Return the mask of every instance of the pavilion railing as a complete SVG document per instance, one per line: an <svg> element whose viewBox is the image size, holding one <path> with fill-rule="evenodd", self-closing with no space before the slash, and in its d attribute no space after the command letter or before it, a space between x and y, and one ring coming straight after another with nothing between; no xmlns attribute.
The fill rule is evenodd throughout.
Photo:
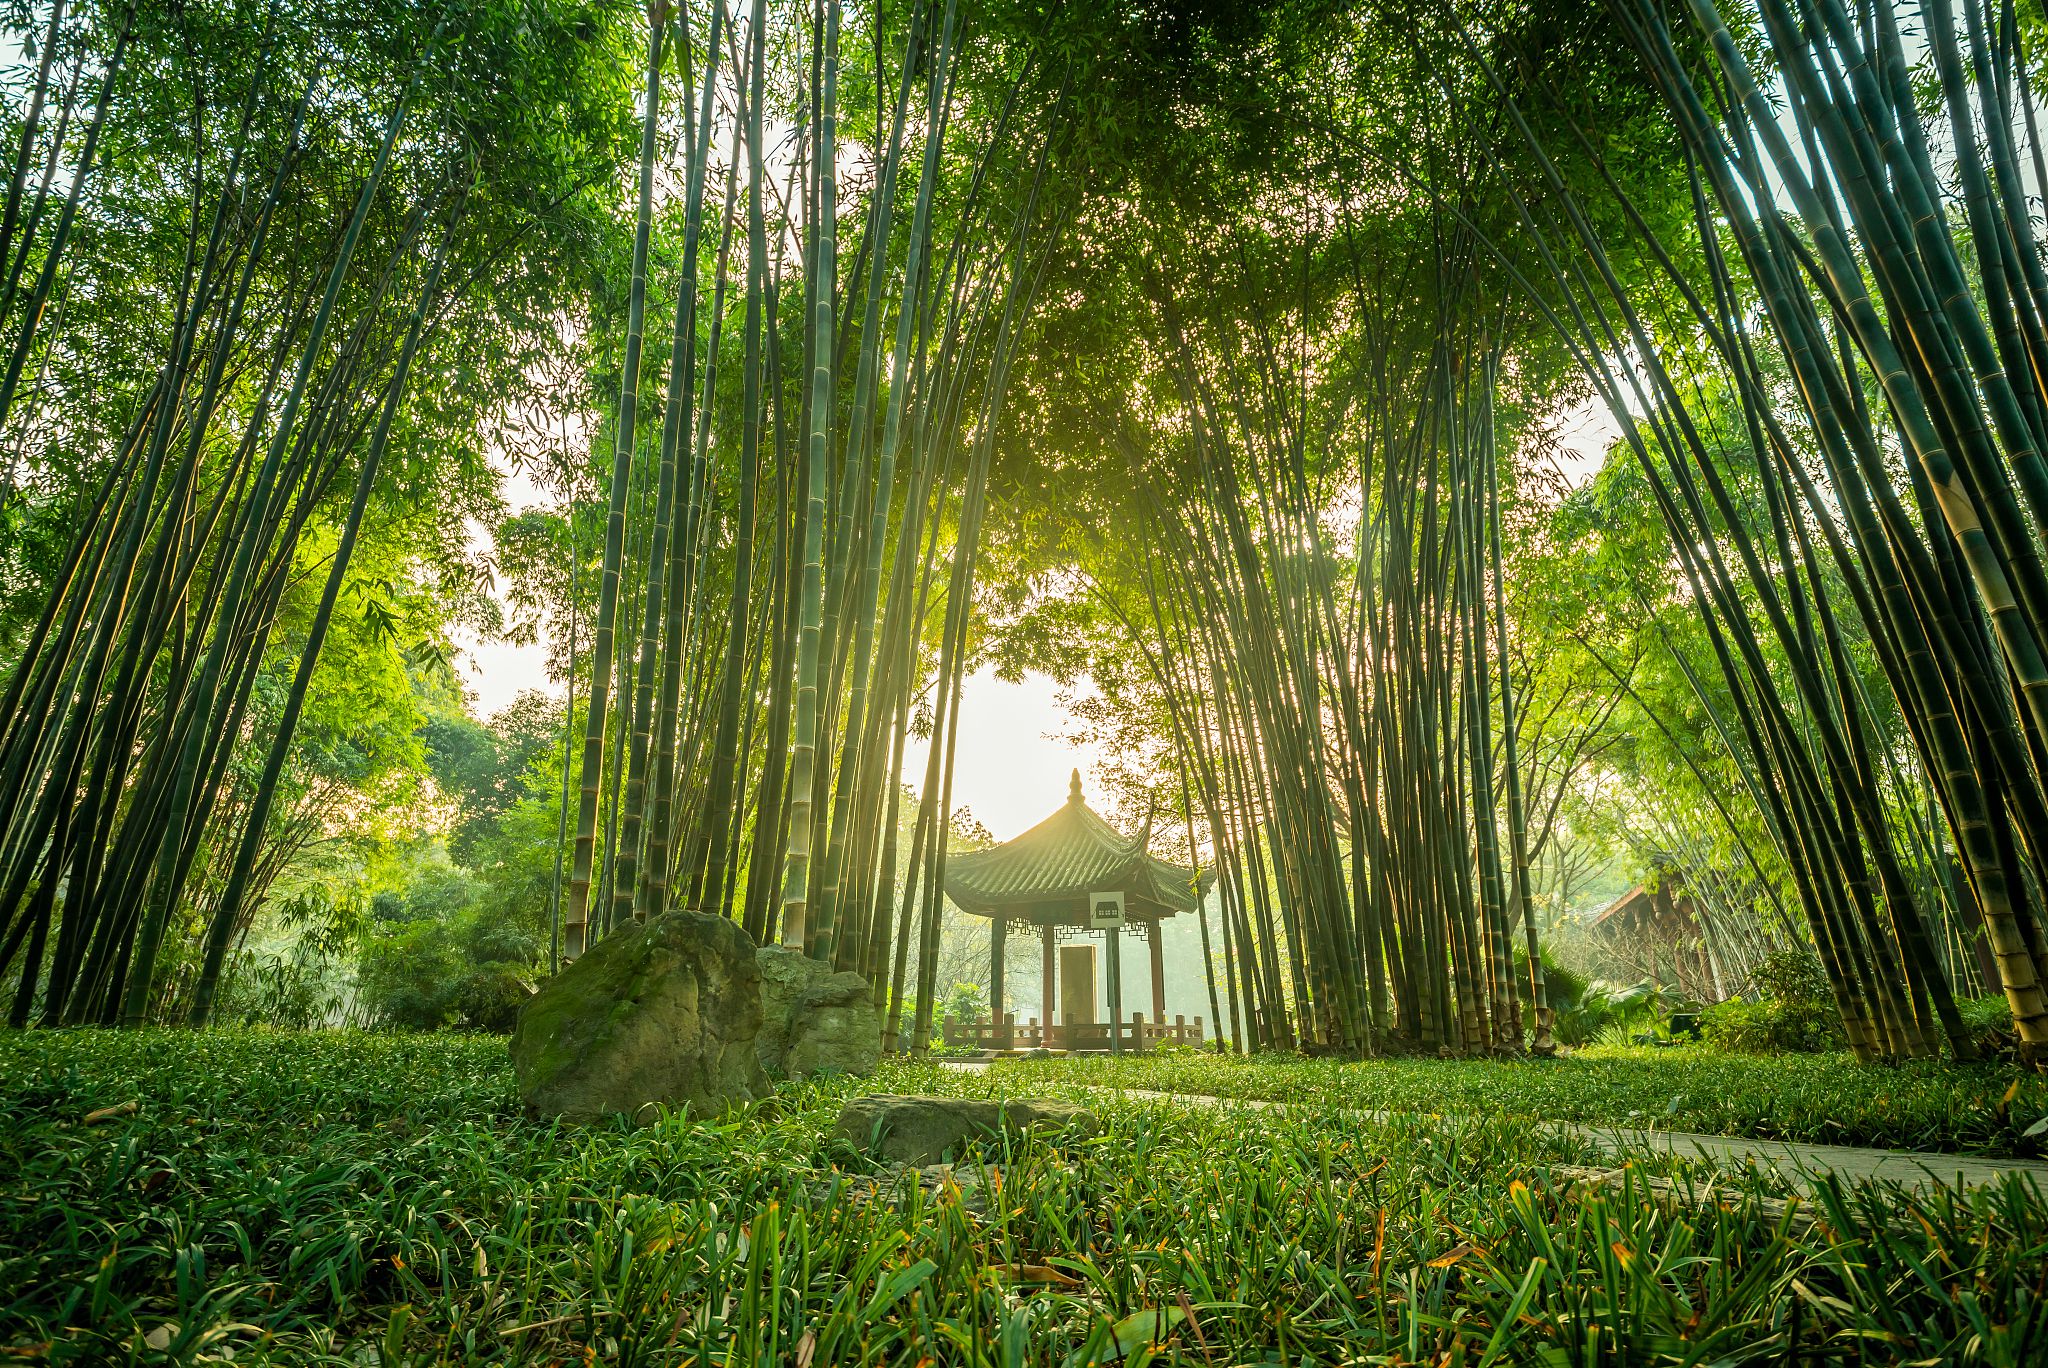
<svg viewBox="0 0 2048 1368"><path fill-rule="evenodd" d="M945 1046L999 1053L1043 1049L1085 1053L1109 1052L1116 1046L1139 1052L1170 1042L1200 1046L1205 1043L1202 1017L1175 1016L1170 1024L1163 1021L1148 1022L1143 1013L1133 1013L1129 1021L1042 1025L1034 1016L1019 1023L1012 1012L1002 1022L946 1020L941 1037Z"/></svg>

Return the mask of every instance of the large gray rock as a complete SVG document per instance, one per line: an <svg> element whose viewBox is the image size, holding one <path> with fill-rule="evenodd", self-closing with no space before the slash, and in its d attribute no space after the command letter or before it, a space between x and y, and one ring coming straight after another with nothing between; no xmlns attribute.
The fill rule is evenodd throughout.
<svg viewBox="0 0 2048 1368"><path fill-rule="evenodd" d="M787 947L769 946L758 951L764 1023L757 1041L757 1055L763 1068L773 1074L800 1076L823 1072L865 1074L876 1068L881 1056L881 1021L870 985L859 974L832 971L829 965Z"/></svg>
<svg viewBox="0 0 2048 1368"><path fill-rule="evenodd" d="M1096 1124L1091 1112L1074 1104L1047 1100L1018 1100L998 1101L922 1095L880 1095L855 1098L844 1105L835 1127L836 1136L883 1159L918 1168L955 1159L970 1141L991 1139L1001 1131L1094 1135Z"/></svg>
<svg viewBox="0 0 2048 1368"><path fill-rule="evenodd" d="M760 982L754 944L740 926L727 919L677 910L616 931L541 986L520 1010L510 1049L522 1096L531 1112L585 1122L616 1114L647 1121L656 1107L687 1107L696 1114L715 1114L769 1091L755 1053L762 1020Z"/></svg>

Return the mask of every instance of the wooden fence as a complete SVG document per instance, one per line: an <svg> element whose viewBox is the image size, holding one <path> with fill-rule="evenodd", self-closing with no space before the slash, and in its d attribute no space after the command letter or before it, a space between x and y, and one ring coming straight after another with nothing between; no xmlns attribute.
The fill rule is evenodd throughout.
<svg viewBox="0 0 2048 1368"><path fill-rule="evenodd" d="M1043 1049L1082 1053L1111 1052L1113 1032L1122 1048L1139 1052L1170 1042L1200 1046L1204 1043L1203 1018L1176 1016L1171 1023L1146 1021L1143 1013L1133 1013L1128 1023L1041 1024L1034 1016L1020 1024L1012 1012L1000 1022L946 1020L941 1037L945 1046L993 1052L1023 1051Z"/></svg>

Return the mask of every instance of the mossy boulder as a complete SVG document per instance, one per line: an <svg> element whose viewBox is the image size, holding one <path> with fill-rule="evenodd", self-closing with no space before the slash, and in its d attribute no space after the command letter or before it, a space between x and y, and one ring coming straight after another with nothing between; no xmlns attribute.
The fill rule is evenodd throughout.
<svg viewBox="0 0 2048 1368"><path fill-rule="evenodd" d="M995 1140L1002 1132L1089 1136L1096 1132L1096 1119L1084 1108L1060 1101L1017 1099L1003 1101L923 1095L881 1094L855 1098L844 1105L835 1127L835 1136L881 1159L918 1167L956 1160L974 1143Z"/></svg>
<svg viewBox="0 0 2048 1368"><path fill-rule="evenodd" d="M826 1072L865 1075L879 1064L881 1052L881 1019L870 984L858 973L832 971L829 965L788 947L762 947L757 956L762 985L763 1027L757 1042L757 1056L768 1073L794 1077Z"/></svg>
<svg viewBox="0 0 2048 1368"><path fill-rule="evenodd" d="M616 931L541 986L521 1009L509 1048L522 1096L530 1112L587 1123L614 1114L647 1121L656 1109L686 1107L699 1114L716 1114L765 1094L769 1088L755 1053L763 1015L755 943L731 920L679 910Z"/></svg>

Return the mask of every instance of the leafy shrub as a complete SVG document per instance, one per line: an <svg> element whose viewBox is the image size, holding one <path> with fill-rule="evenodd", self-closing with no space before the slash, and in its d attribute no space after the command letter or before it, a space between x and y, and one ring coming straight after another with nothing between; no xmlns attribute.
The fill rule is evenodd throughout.
<svg viewBox="0 0 2048 1368"><path fill-rule="evenodd" d="M1603 992L1595 992L1591 980L1557 962L1546 946L1541 955L1546 1001L1554 1013L1553 1034L1558 1043L1566 1045L1584 1044L1597 1034L1609 1017L1609 1006ZM1514 968L1517 984L1526 984L1529 978L1528 961L1525 953L1516 951ZM1535 1028L1533 1015L1525 1009L1525 1028L1532 1032Z"/></svg>
<svg viewBox="0 0 2048 1368"><path fill-rule="evenodd" d="M531 993L538 943L518 928L505 926L480 909L462 908L445 915L382 924L365 947L359 970L359 1002L377 1024L419 1030L434 1030L454 1026L499 1033L510 1032L520 1005Z"/></svg>
<svg viewBox="0 0 2048 1368"><path fill-rule="evenodd" d="M1627 1044L1637 1035L1656 1027L1659 1015L1670 1008L1674 1000L1669 992L1647 979L1626 986L1585 978L1552 962L1546 954L1544 962L1546 996L1554 1012L1553 1035L1559 1045L1578 1046L1594 1043Z"/></svg>
<svg viewBox="0 0 2048 1368"><path fill-rule="evenodd" d="M335 990L324 974L324 965L300 955L262 953L249 949L238 950L228 962L213 1011L216 1021L303 1029L326 1024L335 1007Z"/></svg>
<svg viewBox="0 0 2048 1368"><path fill-rule="evenodd" d="M1769 1004L1736 998L1709 1006L1701 1016L1701 1040L1715 1048L1736 1053L1757 1054L1770 1053L1773 1049L1771 1038L1774 1012Z"/></svg>
<svg viewBox="0 0 2048 1368"><path fill-rule="evenodd" d="M480 965L503 964L524 966L536 962L541 948L537 939L522 929L484 916L471 916L465 920L462 930L465 951L472 962Z"/></svg>
<svg viewBox="0 0 2048 1368"><path fill-rule="evenodd" d="M1762 998L1789 1003L1810 1003L1827 1004L1832 1002L1832 992L1823 967L1817 956L1803 949L1781 949L1765 954L1752 973L1752 981Z"/></svg>
<svg viewBox="0 0 2048 1368"><path fill-rule="evenodd" d="M1682 1005L1675 992L1646 978L1628 986L1588 977L1556 960L1548 946L1541 953L1546 1000L1554 1012L1553 1037L1559 1045L1571 1047L1595 1044L1629 1045L1637 1035L1657 1030L1661 1017ZM1516 982L1528 983L1527 955L1518 952L1515 959ZM1524 1008L1525 1029L1534 1030L1533 1015Z"/></svg>
<svg viewBox="0 0 2048 1368"><path fill-rule="evenodd" d="M1582 995L1592 981L1588 977L1573 970L1556 960L1546 947L1541 956L1547 999L1553 1007ZM1518 954L1516 958L1517 981L1527 981L1527 959L1525 954Z"/></svg>
<svg viewBox="0 0 2048 1368"><path fill-rule="evenodd" d="M1752 1002L1736 998L1706 1008L1701 1019L1702 1040L1713 1047L1739 1053L1819 1053L1841 1048L1846 1043L1838 1013L1830 1000L1770 998Z"/></svg>
<svg viewBox="0 0 2048 1368"><path fill-rule="evenodd" d="M1815 955L1806 949L1782 949L1765 954L1752 972L1752 983L1761 996L1756 1001L1734 999L1706 1008L1701 1021L1702 1039L1715 1048L1738 1053L1819 1053L1844 1048L1846 1037L1823 966Z"/></svg>
<svg viewBox="0 0 2048 1368"><path fill-rule="evenodd" d="M965 1024L990 1021L986 989L980 984L958 981L937 997L933 1005L931 1035L925 1047L933 1058L978 1058L979 1051L971 1047L950 1047L945 1044L944 1033L948 1022ZM916 1009L914 997L907 996L895 1004L895 1011L906 1045L912 1035ZM878 985L877 1006L886 1028L893 1000L884 985Z"/></svg>
<svg viewBox="0 0 2048 1368"><path fill-rule="evenodd" d="M950 1022L964 1024L989 1020L989 1009L985 990L979 983L957 982L935 1003L932 1026L934 1047L943 1044L945 1027ZM912 1011L911 1002L905 1001L904 1013L907 1020Z"/></svg>
<svg viewBox="0 0 2048 1368"><path fill-rule="evenodd" d="M509 1034L516 1024L519 1009L534 992L534 985L521 965L504 962L482 964L454 985L451 1001L457 1020L466 1027L496 1034Z"/></svg>
<svg viewBox="0 0 2048 1368"><path fill-rule="evenodd" d="M453 1023L446 988L460 969L447 928L437 921L426 920L385 923L366 941L358 968L358 1004L375 1024L417 1030L435 1030Z"/></svg>
<svg viewBox="0 0 2048 1368"><path fill-rule="evenodd" d="M1957 1004L1959 1013L1979 1054L1987 1058L2002 1057L2011 1053L2016 1043L2010 1005L2001 993L1982 997L1959 999Z"/></svg>

